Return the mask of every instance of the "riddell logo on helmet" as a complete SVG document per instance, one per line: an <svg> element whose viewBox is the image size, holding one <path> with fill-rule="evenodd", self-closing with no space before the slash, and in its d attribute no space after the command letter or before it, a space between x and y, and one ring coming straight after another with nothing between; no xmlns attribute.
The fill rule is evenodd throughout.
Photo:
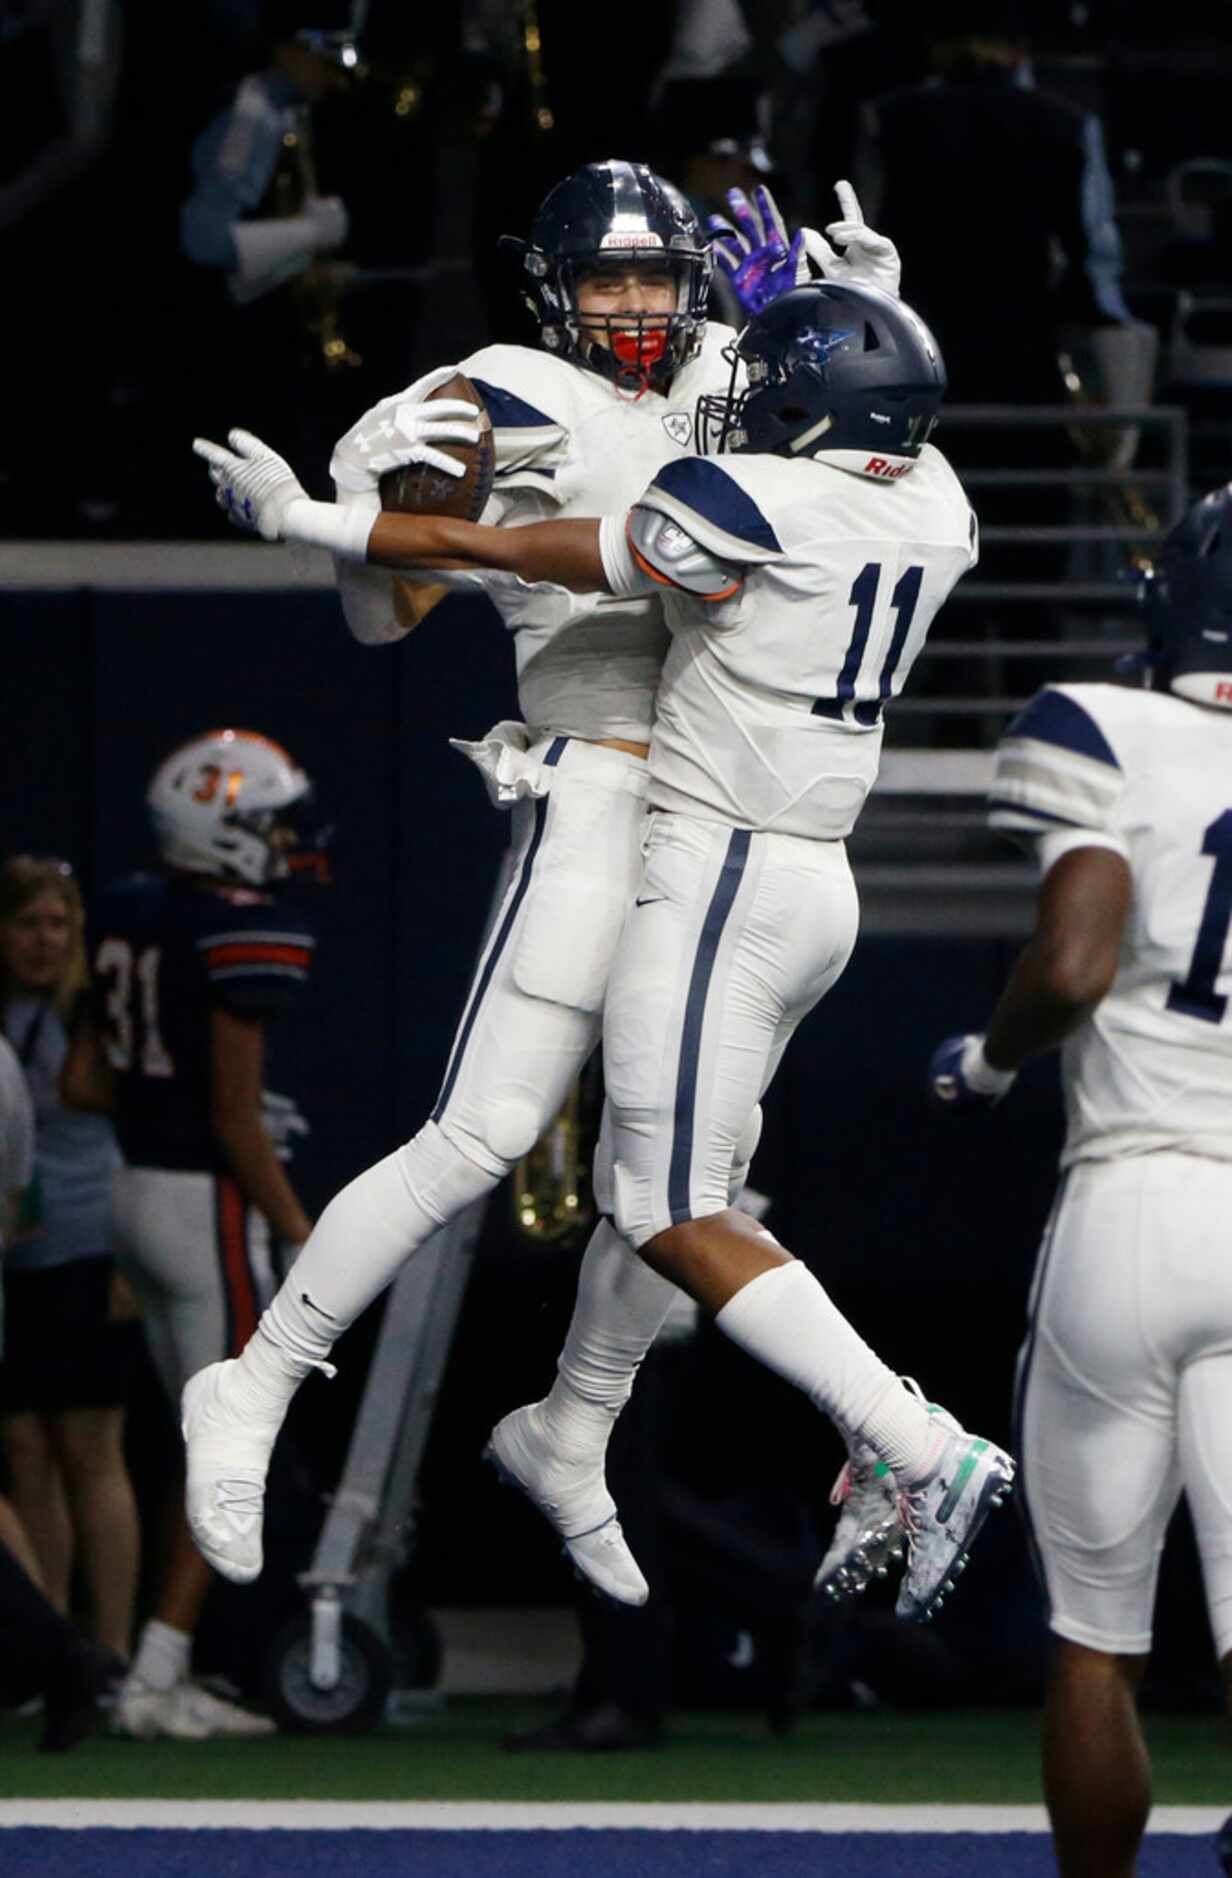
<svg viewBox="0 0 1232 1878"><path fill-rule="evenodd" d="M635 249L652 249L661 250L664 244L660 235L651 231L625 231L618 228L604 235L599 245L601 250L614 249L628 250Z"/></svg>
<svg viewBox="0 0 1232 1878"><path fill-rule="evenodd" d="M892 479L902 476L911 465L905 462L893 464L883 458L874 456L870 458L864 467L864 473Z"/></svg>

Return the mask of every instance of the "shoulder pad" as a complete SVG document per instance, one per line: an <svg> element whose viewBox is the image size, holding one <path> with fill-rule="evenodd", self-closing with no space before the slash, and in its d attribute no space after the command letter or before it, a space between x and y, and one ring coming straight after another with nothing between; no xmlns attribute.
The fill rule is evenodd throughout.
<svg viewBox="0 0 1232 1878"><path fill-rule="evenodd" d="M567 438L572 415L570 374L577 369L547 355L523 347L503 345L486 347L459 363L459 370L472 380L484 401L495 432L498 464L503 450L528 454Z"/></svg>
<svg viewBox="0 0 1232 1878"><path fill-rule="evenodd" d="M631 511L628 522L628 541L637 564L654 579L712 601L728 598L738 590L743 576L743 569L722 561L662 512L639 504Z"/></svg>
<svg viewBox="0 0 1232 1878"><path fill-rule="evenodd" d="M725 561L749 566L770 561L783 554L782 546L771 524L751 495L727 471L709 458L680 458L665 465L639 500L639 506L655 510L673 520L684 534Z"/></svg>
<svg viewBox="0 0 1232 1878"><path fill-rule="evenodd" d="M989 809L990 824L1009 833L1037 834L1064 827L1102 829L1110 824L1124 788L1124 773L1114 748L1090 707L1092 687L1052 687L1042 690L1012 722L997 749Z"/></svg>

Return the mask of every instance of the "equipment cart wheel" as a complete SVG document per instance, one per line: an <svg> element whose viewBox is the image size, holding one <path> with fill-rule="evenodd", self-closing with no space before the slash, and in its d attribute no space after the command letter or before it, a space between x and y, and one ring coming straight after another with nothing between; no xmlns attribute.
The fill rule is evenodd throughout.
<svg viewBox="0 0 1232 1878"><path fill-rule="evenodd" d="M312 1613L309 1608L290 1619L276 1636L263 1664L263 1691L268 1708L282 1730L295 1733L352 1734L371 1731L382 1719L391 1684L391 1667L386 1649L366 1623L343 1613L337 1641L336 1679L326 1688L313 1681Z"/></svg>

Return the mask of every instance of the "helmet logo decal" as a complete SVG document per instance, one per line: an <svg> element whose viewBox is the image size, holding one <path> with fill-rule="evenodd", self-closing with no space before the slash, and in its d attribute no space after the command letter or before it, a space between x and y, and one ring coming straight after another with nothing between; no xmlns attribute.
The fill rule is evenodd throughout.
<svg viewBox="0 0 1232 1878"><path fill-rule="evenodd" d="M625 229L621 227L623 218L617 216L611 231L603 236L599 244L600 250L625 250L644 249L663 250L664 244L661 237L643 226L639 229Z"/></svg>
<svg viewBox="0 0 1232 1878"><path fill-rule="evenodd" d="M662 417L662 424L670 439L682 448L687 448L692 440L693 424L691 417L686 412L669 412Z"/></svg>

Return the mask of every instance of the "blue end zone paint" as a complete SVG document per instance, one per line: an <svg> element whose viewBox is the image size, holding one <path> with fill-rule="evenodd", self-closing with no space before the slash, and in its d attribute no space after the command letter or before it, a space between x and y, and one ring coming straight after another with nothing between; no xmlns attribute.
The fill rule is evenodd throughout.
<svg viewBox="0 0 1232 1878"><path fill-rule="evenodd" d="M15 1828L0 1832L0 1872L42 1878L267 1878L290 1873L296 1878L516 1878L647 1878L878 1878L909 1872L912 1878L1056 1878L1049 1839L1037 1833L819 1833L759 1831L645 1831L608 1829L541 1831L357 1831L84 1829ZM1192 1835L1162 1834L1149 1837L1139 1864L1140 1878L1193 1878L1194 1871L1216 1870L1213 1844Z"/></svg>
<svg viewBox="0 0 1232 1878"><path fill-rule="evenodd" d="M1033 699L1013 721L1003 736L1006 741L1021 737L1043 742L1105 763L1116 769L1120 768L1117 758L1099 726L1083 707L1067 695L1047 688Z"/></svg>

